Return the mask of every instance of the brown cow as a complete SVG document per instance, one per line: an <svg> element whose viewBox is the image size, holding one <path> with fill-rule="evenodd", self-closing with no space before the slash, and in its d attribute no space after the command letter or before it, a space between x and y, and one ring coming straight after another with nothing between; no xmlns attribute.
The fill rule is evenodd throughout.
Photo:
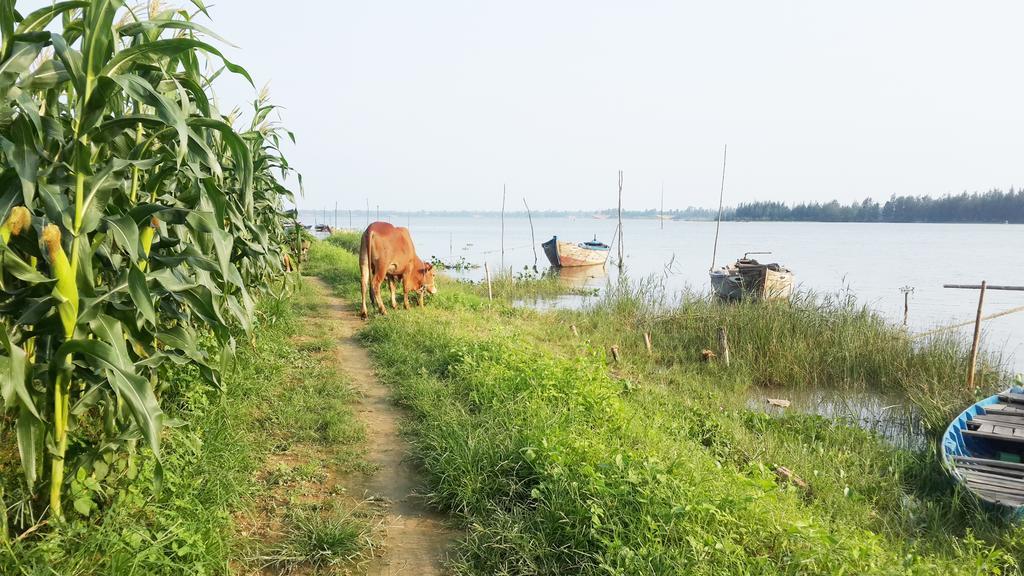
<svg viewBox="0 0 1024 576"><path fill-rule="evenodd" d="M382 282L388 279L392 292L392 302L394 306L393 280L402 279L404 308L409 309L409 292L419 292L419 306L424 305L424 291L435 294L436 290L432 265L424 262L417 256L408 229L403 227L396 227L386 222L374 222L368 226L362 236L359 259L361 276L362 307L361 312L363 319L368 316L366 302L369 289L373 301L381 314L387 314L380 292Z"/></svg>

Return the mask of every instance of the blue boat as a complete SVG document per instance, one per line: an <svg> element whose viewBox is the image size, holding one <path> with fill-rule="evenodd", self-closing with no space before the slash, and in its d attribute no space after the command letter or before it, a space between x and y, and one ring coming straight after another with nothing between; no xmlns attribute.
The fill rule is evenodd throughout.
<svg viewBox="0 0 1024 576"><path fill-rule="evenodd" d="M1014 386L1007 390L984 399L967 408L947 428L942 441L943 463L953 478L981 500L1004 509L1018 519L1024 518L1024 387Z"/></svg>

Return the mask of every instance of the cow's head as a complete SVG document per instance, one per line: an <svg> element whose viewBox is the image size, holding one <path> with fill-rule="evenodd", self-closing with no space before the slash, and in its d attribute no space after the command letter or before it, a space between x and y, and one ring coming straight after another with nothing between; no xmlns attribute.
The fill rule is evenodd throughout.
<svg viewBox="0 0 1024 576"><path fill-rule="evenodd" d="M431 294L436 294L437 290L436 290L433 266L431 263L421 263L418 269L419 283L425 290Z"/></svg>

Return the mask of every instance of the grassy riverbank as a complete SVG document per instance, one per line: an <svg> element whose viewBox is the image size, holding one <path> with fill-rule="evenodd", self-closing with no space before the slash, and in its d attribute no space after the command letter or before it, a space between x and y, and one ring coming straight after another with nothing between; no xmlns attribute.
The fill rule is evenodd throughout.
<svg viewBox="0 0 1024 576"><path fill-rule="evenodd" d="M810 415L772 416L747 406L748 389L769 384L779 390L833 386L837 391L871 388L915 398L936 422L966 395L943 383L961 376L962 344L945 340L912 345L901 331L844 302L803 302L791 307L721 307L694 301L675 307L660 306L642 290L618 291L590 310L542 313L486 300L486 288L443 280L427 308L373 318L364 335L384 375L416 418L410 434L434 489L436 505L463 518L468 532L455 567L462 573L717 574L728 573L859 574L1016 573L1024 552L1024 531L1007 525L951 485L930 448L906 451L854 426ZM310 270L320 272L346 296L359 294L355 256L320 242L314 247ZM732 366L700 362L701 348L713 348L717 329L724 324L730 332ZM782 466L807 483L805 488L780 477ZM606 350L618 345L624 361L611 364ZM646 355L642 332L651 333L655 353ZM985 385L996 386L994 371Z"/></svg>
<svg viewBox="0 0 1024 576"><path fill-rule="evenodd" d="M283 299L266 298L260 305L251 340L240 335L236 367L224 375L223 390L217 390L189 365L174 367L162 379L161 401L175 425L166 429L162 438L164 476L161 490L154 490L152 458L148 451L140 451L130 460L118 458L79 477L72 486L76 508L60 525L40 524L16 516L21 477L15 466L18 454L6 450L0 474L9 510L11 541L0 547L0 571L4 574L219 574L271 565L283 568L318 565L353 565L372 551L370 520L331 505L325 494L337 487L326 480L359 467L362 431L349 406L351 394L335 367L328 333L302 316L315 316L323 304L321 295L302 285L295 294ZM2 432L4 446L13 446L13 429L5 425ZM302 463L288 464L288 455L301 454Z"/></svg>

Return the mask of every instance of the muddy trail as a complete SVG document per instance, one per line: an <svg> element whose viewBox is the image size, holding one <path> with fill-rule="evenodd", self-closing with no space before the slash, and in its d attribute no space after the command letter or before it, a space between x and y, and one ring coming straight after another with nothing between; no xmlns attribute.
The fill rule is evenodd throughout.
<svg viewBox="0 0 1024 576"><path fill-rule="evenodd" d="M336 349L339 364L359 398L356 408L359 417L366 427L366 460L373 468L372 474L354 477L348 493L380 505L383 511L383 527L386 532L383 552L366 566L366 574L373 576L444 574L443 564L455 534L446 522L444 515L429 509L423 495L426 489L421 477L409 457L409 444L399 435L399 423L405 415L392 399L390 390L376 376L368 353L355 336L364 325L356 309L341 299L334 297L329 287L317 278L307 278L322 288L327 296L328 314L341 327L340 338Z"/></svg>

